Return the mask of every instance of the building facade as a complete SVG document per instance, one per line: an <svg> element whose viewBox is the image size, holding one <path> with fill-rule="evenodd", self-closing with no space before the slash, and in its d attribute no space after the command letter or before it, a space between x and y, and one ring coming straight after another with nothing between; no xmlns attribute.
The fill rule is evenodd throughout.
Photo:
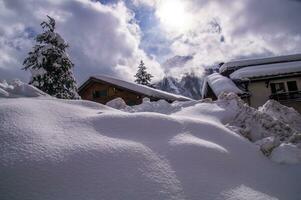
<svg viewBox="0 0 301 200"><path fill-rule="evenodd" d="M229 78L238 88L244 92L243 99L251 106L256 108L263 105L268 99L273 99L288 107L292 107L301 113L301 54L296 54L294 55L282 56L276 57L235 61L223 64L219 70L219 73L223 76Z"/></svg>
<svg viewBox="0 0 301 200"><path fill-rule="evenodd" d="M301 113L301 92L299 88L301 88L301 74L296 76L276 77L270 78L263 80L253 80L248 83L248 91L250 92L249 103L252 107L258 107L264 104L268 99L272 99L276 100L285 105L289 107L293 107Z"/></svg>

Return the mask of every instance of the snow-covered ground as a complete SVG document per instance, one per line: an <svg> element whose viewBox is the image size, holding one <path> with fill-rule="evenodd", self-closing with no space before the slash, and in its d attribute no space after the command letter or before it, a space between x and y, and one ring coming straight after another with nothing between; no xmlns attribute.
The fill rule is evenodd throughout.
<svg viewBox="0 0 301 200"><path fill-rule="evenodd" d="M38 98L34 97L26 98L21 96L28 96L26 90L32 90L24 84L22 94L13 93L19 98L5 98L11 95L1 95L0 104L0 199L7 200L23 199L40 200L86 200L91 199L120 200L129 199L158 200L162 199L193 200L238 200L301 199L301 166L298 159L299 152L298 139L292 140L298 133L298 121L286 121L279 116L271 114L277 104L265 106L259 110L252 109L245 105L233 94L221 95L219 100L213 103L209 100L185 102L170 104L163 101L155 102L145 101L141 106L126 107L120 99L110 102L110 106L116 107L120 110L92 102L77 100L60 100L43 95ZM286 162L287 155L292 156L290 164L280 164L272 161L262 153L256 145L248 140L259 142L265 138L276 139L281 136L280 144L268 156L279 162ZM283 108L288 115L294 112ZM2 84L2 88L10 87L9 84ZM35 87L36 94L41 93Z"/></svg>
<svg viewBox="0 0 301 200"><path fill-rule="evenodd" d="M271 157L274 161L282 163L292 163L301 162L301 115L295 110L282 105L276 101L271 100L257 110L245 104L238 96L233 93L229 93L220 95L218 100L213 102L209 99L198 101L178 102L170 104L162 100L157 102L151 102L147 99L144 100L143 104L131 107L127 106L122 99L116 99L108 103L107 105L117 109L132 113L139 112L156 112L171 115L182 115L188 117L199 119L200 118L210 118L220 123L229 129L246 138L250 141L255 143L266 156ZM295 149L295 153L291 154L289 149L286 153L290 154L286 156L282 156L282 159L275 159L275 153L271 156L272 151L278 148L282 143L291 145L290 147Z"/></svg>

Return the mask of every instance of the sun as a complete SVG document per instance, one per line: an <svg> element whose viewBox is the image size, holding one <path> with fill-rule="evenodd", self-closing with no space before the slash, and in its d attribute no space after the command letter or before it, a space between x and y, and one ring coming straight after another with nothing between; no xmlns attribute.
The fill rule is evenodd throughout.
<svg viewBox="0 0 301 200"><path fill-rule="evenodd" d="M156 14L163 26L168 29L172 31L183 32L187 31L191 26L192 18L188 11L187 10L187 6L184 2L183 0L161 0L160 2L159 0L158 10L157 8Z"/></svg>

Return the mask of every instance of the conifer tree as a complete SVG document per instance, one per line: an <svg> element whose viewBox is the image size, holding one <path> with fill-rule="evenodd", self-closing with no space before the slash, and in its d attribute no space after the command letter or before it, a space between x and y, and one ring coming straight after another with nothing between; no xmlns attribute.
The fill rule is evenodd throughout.
<svg viewBox="0 0 301 200"><path fill-rule="evenodd" d="M24 70L28 70L32 73L32 77L30 83L36 87L52 96L59 98L68 99L78 99L79 97L77 90L76 82L73 74L72 69L74 66L66 52L68 45L65 41L55 30L55 20L48 15L48 21L43 21L41 25L43 29L43 33L37 35L35 39L37 43L29 53L27 58L23 61Z"/></svg>
<svg viewBox="0 0 301 200"><path fill-rule="evenodd" d="M138 70L135 76L136 78L135 82L139 84L150 86L152 85L150 83L153 76L145 70L147 69L143 61L141 59L141 61L138 67Z"/></svg>

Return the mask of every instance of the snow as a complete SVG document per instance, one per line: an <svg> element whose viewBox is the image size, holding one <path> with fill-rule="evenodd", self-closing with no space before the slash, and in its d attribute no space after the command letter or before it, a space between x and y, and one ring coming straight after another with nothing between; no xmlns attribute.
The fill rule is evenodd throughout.
<svg viewBox="0 0 301 200"><path fill-rule="evenodd" d="M224 64L220 67L219 72L222 73L228 70L233 69L240 68L248 66L253 66L270 64L279 63L284 64L288 62L299 61L301 61L301 54L296 54L292 55L280 56L275 57L265 58L253 59L249 59L234 61L228 62Z"/></svg>
<svg viewBox="0 0 301 200"><path fill-rule="evenodd" d="M273 100L268 100L263 106L259 107L259 109L258 110L271 116L273 119L278 120L289 125L291 127L301 132L301 115L295 110L293 108L287 107L281 104L277 101Z"/></svg>
<svg viewBox="0 0 301 200"><path fill-rule="evenodd" d="M143 105L131 107L130 112L128 106L121 110L117 110L101 104L79 100L65 100L47 97L39 98L0 98L0 199L18 200L22 199L41 200L53 200L57 199L72 200L101 199L110 200L127 199L136 200L140 199L149 200L207 200L216 199L224 200L299 199L301 195L300 187L301 181L301 166L300 162L290 165L281 165L273 162L262 154L255 145L240 135L229 129L227 125L233 125L238 113L246 109L235 94L223 94L218 101L198 101L176 102L168 105L162 101L154 102L145 99ZM152 107L159 109L162 113L143 111ZM116 100L112 105L123 105L120 100ZM244 113L252 118L251 112Z"/></svg>
<svg viewBox="0 0 301 200"><path fill-rule="evenodd" d="M117 109L120 109L118 110L124 109L128 107L124 100L121 98L117 98L115 99L114 99L106 103L107 106Z"/></svg>
<svg viewBox="0 0 301 200"><path fill-rule="evenodd" d="M275 148L271 155L271 159L276 162L279 163L286 163L295 164L301 161L301 154L300 147L299 149L296 145L288 144L281 144L279 147Z"/></svg>
<svg viewBox="0 0 301 200"><path fill-rule="evenodd" d="M241 94L245 93L241 90L234 84L232 80L218 73L214 73L210 75L206 77L206 78L204 86L206 87L207 84L205 83L207 82L217 97L224 92L233 92L237 94ZM207 92L204 89L203 93Z"/></svg>
<svg viewBox="0 0 301 200"><path fill-rule="evenodd" d="M277 198L272 197L263 193L256 191L255 191L251 188L248 187L244 185L242 185L230 191L225 192L224 196L226 200L248 200L252 199L265 200L277 200Z"/></svg>
<svg viewBox="0 0 301 200"><path fill-rule="evenodd" d="M229 125L241 128L240 133L249 139L255 142L266 137L273 136L278 137L282 140L287 139L297 133L297 131L289 126L289 125L282 122L274 119L269 115L265 113L261 112L254 108L250 107L237 96L233 94L226 94L220 97L220 101L221 102L217 103L224 107L228 110L235 110L235 115L228 123Z"/></svg>
<svg viewBox="0 0 301 200"><path fill-rule="evenodd" d="M231 74L230 73L230 78L233 79L241 79L254 78L259 77L276 75L283 74L293 73L297 72L301 72L301 61L297 61L293 62L281 63L271 64L261 65L248 67L242 68L235 71Z"/></svg>
<svg viewBox="0 0 301 200"><path fill-rule="evenodd" d="M5 81L0 81L0 98L3 97L7 98L24 97L37 97L48 96L48 95L40 90L33 86L22 82L18 80L14 80L8 83L4 80Z"/></svg>
<svg viewBox="0 0 301 200"><path fill-rule="evenodd" d="M164 100L155 101L151 102L149 98L143 98L143 100L142 104L134 106L128 106L121 98L117 98L107 103L106 105L111 107L117 109L132 113L139 112L152 112L164 114L171 114L181 110L182 108L192 106L198 103L198 101L191 101L175 102L171 104Z"/></svg>
<svg viewBox="0 0 301 200"><path fill-rule="evenodd" d="M229 129L245 137L249 140L256 143L260 149L266 156L270 156L274 149L280 145L284 143L294 144L299 146L299 151L301 151L301 135L300 131L290 124L283 120L278 117L278 119L271 115L272 112L266 112L262 109L257 110L257 109L250 107L246 104L236 95L232 93L228 94L224 94L219 97L217 104L225 108L227 114L234 113L231 118L229 114L228 122L224 123ZM266 102L268 103L262 107L267 109L265 110L281 110L282 105L274 103L272 107L270 102ZM290 112L286 112L287 117L289 118L292 116L296 115L296 111L292 109L287 108L286 111L290 110Z"/></svg>
<svg viewBox="0 0 301 200"><path fill-rule="evenodd" d="M184 145L184 146L188 144L190 145L197 146L210 150L216 151L222 153L228 153L228 151L224 148L221 146L217 144L194 136L188 133L184 133L174 137L173 139L169 141L169 143L171 146Z"/></svg>
<svg viewBox="0 0 301 200"><path fill-rule="evenodd" d="M292 108L288 108L277 102L269 101L258 110L249 106L233 93L223 93L216 102L208 100L181 102L177 102L170 104L163 100L156 102L151 102L146 98L141 105L130 107L125 105L121 110L132 113L139 112L153 112L176 116L183 116L195 119L210 119L210 121L219 123L236 133L246 138L250 141L255 143L265 156L270 156L273 150L283 143L297 144L301 149L300 114Z"/></svg>
<svg viewBox="0 0 301 200"><path fill-rule="evenodd" d="M144 94L148 96L163 99L161 98L174 101L186 101L191 100L190 98L178 95L173 94L156 89L143 85L138 84L122 80L107 76L101 75L99 75L91 77L103 81L116 85L136 92Z"/></svg>

